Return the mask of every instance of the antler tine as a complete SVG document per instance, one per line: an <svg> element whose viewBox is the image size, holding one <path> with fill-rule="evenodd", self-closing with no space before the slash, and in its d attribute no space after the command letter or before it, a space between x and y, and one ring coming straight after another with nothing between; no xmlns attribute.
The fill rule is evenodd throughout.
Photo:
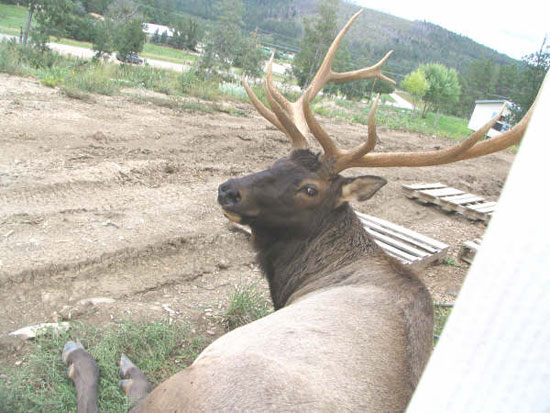
<svg viewBox="0 0 550 413"><path fill-rule="evenodd" d="M309 99L304 99L304 113L306 121L312 133L321 145L324 151L323 159L331 163L331 169L335 174L349 167L350 163L366 154L374 149L378 139L376 131L375 114L378 104L379 98L379 94L373 103L369 113L368 124L368 136L367 141L351 150L339 149L335 144L328 134L320 125L313 115L309 103Z"/></svg>
<svg viewBox="0 0 550 413"><path fill-rule="evenodd" d="M249 86L243 74L242 82L246 92L254 106L260 114L291 139L293 149L302 149L307 148L307 141L294 122L291 118L296 118L296 110L291 103L282 96L275 88L273 84L272 73L272 68L273 54L267 66L267 75L263 87L266 97L273 112L266 107L256 96ZM285 114L285 109L290 115Z"/></svg>
<svg viewBox="0 0 550 413"><path fill-rule="evenodd" d="M310 102L317 95L324 85L330 82L340 82L357 80L375 77L382 79L395 84L395 81L382 74L380 70L383 65L388 59L392 53L390 50L379 62L372 66L357 70L337 73L332 70L332 64L341 41L353 23L358 17L362 13L363 9L361 9L353 15L337 35L330 47L318 71L313 79L309 88L311 89L310 98Z"/></svg>
<svg viewBox="0 0 550 413"><path fill-rule="evenodd" d="M253 105L260 114L264 117L278 129L285 134L288 134L282 125L273 113L267 108L263 104L257 97L248 84L244 73L242 77L242 82L246 92Z"/></svg>
<svg viewBox="0 0 550 413"><path fill-rule="evenodd" d="M272 74L272 65L273 55L267 67L267 73L263 88L270 106L285 130L287 135L291 140L293 149L304 149L308 147L307 141L299 128L299 122L296 115L296 110L291 103L278 92L274 86ZM285 112L285 108L289 113Z"/></svg>
<svg viewBox="0 0 550 413"><path fill-rule="evenodd" d="M487 133L500 117L502 111L496 116L475 132L463 142L446 149L438 151L414 152L410 153L406 152L369 153L362 157L351 162L349 167L405 167L430 166L444 164L478 157L499 151L520 142L524 134L531 116L535 103L534 103L528 112L520 122L511 129L494 138L480 142L476 142Z"/></svg>

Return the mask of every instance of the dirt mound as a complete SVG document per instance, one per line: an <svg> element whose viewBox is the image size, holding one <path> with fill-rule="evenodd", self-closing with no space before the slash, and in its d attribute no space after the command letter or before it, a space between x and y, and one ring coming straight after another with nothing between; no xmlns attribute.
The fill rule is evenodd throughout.
<svg viewBox="0 0 550 413"><path fill-rule="evenodd" d="M168 315L197 322L214 335L218 330L217 317L226 303L228 291L238 282L256 282L264 284L245 235L231 232L216 203L217 186L230 177L260 170L288 152L289 146L285 137L271 127L247 105L239 105L240 117L219 113L184 112L124 96L110 97L95 96L93 102L70 99L53 89L44 87L34 80L0 75L0 141L0 299L3 314L0 318L0 336L28 324L51 321L73 307L81 319L95 323L139 313L154 318ZM479 194L491 200L497 199L513 158L512 153L500 153L480 159L439 167L380 169L366 172L386 177L390 183L370 202L356 205L357 209L415 230L449 244L454 255L463 241L480 237L486 226L409 201L399 188L403 183L440 182ZM454 298L468 267L461 263L457 266L436 265L428 268L422 275L437 301ZM431 149L451 144L439 138L381 129L379 151ZM344 146L356 145L366 137L366 127L340 121L325 121L326 128ZM91 297L107 297L115 299L114 303L83 307L78 302ZM347 174L366 173L358 170Z"/></svg>

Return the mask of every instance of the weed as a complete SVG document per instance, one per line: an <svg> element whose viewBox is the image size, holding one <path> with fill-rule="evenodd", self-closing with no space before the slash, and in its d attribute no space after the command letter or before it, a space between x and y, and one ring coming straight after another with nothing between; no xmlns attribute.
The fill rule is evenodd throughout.
<svg viewBox="0 0 550 413"><path fill-rule="evenodd" d="M80 100L91 103L95 102L93 98L90 94L80 90L73 87L61 86L61 90L64 94L70 98Z"/></svg>
<svg viewBox="0 0 550 413"><path fill-rule="evenodd" d="M229 330L231 330L268 315L272 311L270 303L260 291L256 285L252 284L243 284L236 286L234 294L231 297L229 307L225 314L224 323Z"/></svg>
<svg viewBox="0 0 550 413"><path fill-rule="evenodd" d="M450 257L446 257L443 261L443 264L449 266L459 266L459 265L454 258Z"/></svg>

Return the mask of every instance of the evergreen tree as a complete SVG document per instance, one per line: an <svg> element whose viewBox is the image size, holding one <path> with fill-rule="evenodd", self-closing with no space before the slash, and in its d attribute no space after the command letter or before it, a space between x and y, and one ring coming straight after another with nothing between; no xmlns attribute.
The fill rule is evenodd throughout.
<svg viewBox="0 0 550 413"><path fill-rule="evenodd" d="M36 26L32 28L31 35L33 43L41 49L46 49L46 44L49 40L50 35L59 39L65 35L66 27L69 20L74 12L74 3L70 0L39 0L31 2L30 10L34 10L34 19L36 22Z"/></svg>
<svg viewBox="0 0 550 413"><path fill-rule="evenodd" d="M226 70L230 68L237 48L241 41L242 37L241 32L243 25L242 19L243 9L242 0L222 0L217 5L216 9L217 13L217 19L208 39L203 57L201 61L201 66L211 69L221 68Z"/></svg>
<svg viewBox="0 0 550 413"><path fill-rule="evenodd" d="M232 65L242 68L247 75L258 76L261 72L264 59L264 55L258 47L254 38L246 38L242 33L243 23L242 19L243 11L243 5L242 0L221 0L217 7L217 17L216 22L211 32L203 55L201 61L201 67L212 70L222 69L227 71Z"/></svg>
<svg viewBox="0 0 550 413"><path fill-rule="evenodd" d="M111 54L114 50L113 38L112 34L115 29L111 19L107 19L105 20L96 22L92 48L96 51L95 59L100 59L100 58Z"/></svg>
<svg viewBox="0 0 550 413"><path fill-rule="evenodd" d="M142 22L138 19L134 19L117 28L113 41L114 49L123 57L124 57L131 53L137 53L142 52L145 41L145 34L143 31Z"/></svg>
<svg viewBox="0 0 550 413"><path fill-rule="evenodd" d="M465 77L468 83L469 91L474 98L475 99L488 99L494 94L496 85L498 78L498 67L493 60L485 58L480 58L471 63L466 70Z"/></svg>
<svg viewBox="0 0 550 413"><path fill-rule="evenodd" d="M517 106L514 115L516 121L522 118L534 102L543 81L550 67L550 46L546 45L546 38L542 44L538 52L525 56L522 59L525 65L525 69L520 73L519 78L518 87L512 97L514 102Z"/></svg>
<svg viewBox="0 0 550 413"><path fill-rule="evenodd" d="M518 65L514 64L500 66L499 70L497 82L496 81L495 93L501 96L506 97L511 99L513 92L517 85L519 78L519 74Z"/></svg>
<svg viewBox="0 0 550 413"><path fill-rule="evenodd" d="M298 82L299 86L304 87L308 85L317 71L338 30L337 19L337 14L339 6L339 0L322 0L317 9L318 15L310 19L304 19L305 33L304 37L300 45L300 51L295 57L292 67L292 71ZM338 63L338 55L334 60ZM340 55L345 52L340 51Z"/></svg>

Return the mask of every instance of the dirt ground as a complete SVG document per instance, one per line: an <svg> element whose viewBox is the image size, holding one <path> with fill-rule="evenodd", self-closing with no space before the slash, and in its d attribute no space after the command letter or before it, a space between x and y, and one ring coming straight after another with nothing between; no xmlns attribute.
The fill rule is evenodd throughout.
<svg viewBox="0 0 550 413"><path fill-rule="evenodd" d="M245 234L231 231L216 202L217 186L226 179L261 170L290 150L286 138L273 128L248 105L231 103L246 115L242 116L185 112L130 98L129 94L146 93L128 90L127 95L111 97L95 96L90 101L70 99L57 90L41 86L36 80L0 75L0 79L0 338L0 362L13 358L14 345L5 335L23 326L69 318L100 324L134 315L190 321L201 332L215 337L223 331L219 321L233 287L241 283L256 283L266 288ZM449 244L458 266L440 264L428 267L420 273L436 301L453 301L469 267L455 258L462 242L482 236L487 226L406 199L400 185L423 182L442 182L496 201L515 155L507 152L440 167L404 168L350 171L346 174L371 173L386 177L389 182L372 200L355 206L358 210L404 226ZM452 143L442 138L382 129L377 151L434 149ZM366 137L366 126L324 119L325 126L343 147L355 146ZM113 299L93 304L90 299L97 297Z"/></svg>

